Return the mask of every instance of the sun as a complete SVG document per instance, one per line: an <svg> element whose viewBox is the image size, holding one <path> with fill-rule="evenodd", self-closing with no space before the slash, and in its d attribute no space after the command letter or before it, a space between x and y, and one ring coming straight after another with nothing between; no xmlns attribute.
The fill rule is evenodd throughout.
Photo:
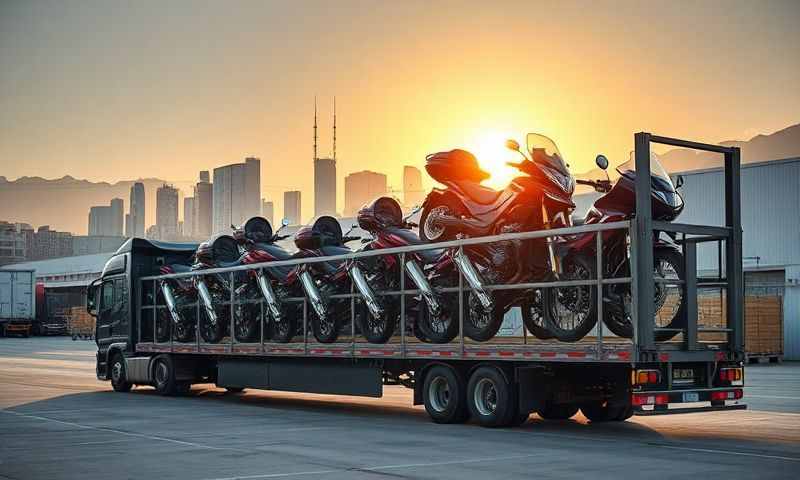
<svg viewBox="0 0 800 480"><path fill-rule="evenodd" d="M519 175L519 171L505 164L510 161L518 162L522 159L519 154L507 149L504 144L507 139L516 139L512 133L497 131L490 131L481 134L466 145L467 149L477 157L482 169L490 173L491 177L483 182L487 186L497 189L504 189L513 178Z"/></svg>

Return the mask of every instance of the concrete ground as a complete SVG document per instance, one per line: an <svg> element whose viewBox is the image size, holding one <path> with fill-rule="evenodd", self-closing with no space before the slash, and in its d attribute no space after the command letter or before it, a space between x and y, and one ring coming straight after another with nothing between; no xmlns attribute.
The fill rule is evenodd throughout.
<svg viewBox="0 0 800 480"><path fill-rule="evenodd" d="M754 478L795 478L800 464L800 364L750 366L746 370L748 410L635 418L623 423L589 424L580 414L568 421L546 422L534 415L522 428L490 430L473 425L434 425L421 407L412 407L409 390L389 386L383 399L369 399L281 393L250 390L238 396L208 386L195 386L190 397L158 397L151 388L141 387L126 395L112 392L108 383L94 379L94 343L60 338L0 338L0 478L18 479L171 478L211 479L330 478L379 478L386 477L443 479L550 478Z"/></svg>

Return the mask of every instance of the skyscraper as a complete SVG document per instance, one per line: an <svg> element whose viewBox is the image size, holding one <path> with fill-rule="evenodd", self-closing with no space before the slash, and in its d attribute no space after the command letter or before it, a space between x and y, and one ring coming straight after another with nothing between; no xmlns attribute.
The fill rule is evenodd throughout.
<svg viewBox="0 0 800 480"><path fill-rule="evenodd" d="M284 218L288 219L290 225L297 225L301 224L301 191L288 191L284 193Z"/></svg>
<svg viewBox="0 0 800 480"><path fill-rule="evenodd" d="M202 182L206 183L210 183L210 180L209 171L200 171L199 176L199 181Z"/></svg>
<svg viewBox="0 0 800 480"><path fill-rule="evenodd" d="M184 212L184 216L182 233L184 237L192 237L196 235L195 228L196 220L195 222L196 211L194 205L195 201L194 197L185 197L183 202Z"/></svg>
<svg viewBox="0 0 800 480"><path fill-rule="evenodd" d="M170 185L165 184L158 188L156 198L156 229L161 240L175 240L177 236L178 220L178 201L179 197L178 190Z"/></svg>
<svg viewBox="0 0 800 480"><path fill-rule="evenodd" d="M403 203L408 208L421 205L425 197L425 193L422 186L422 178L420 170L412 166L404 166L403 175Z"/></svg>
<svg viewBox="0 0 800 480"><path fill-rule="evenodd" d="M212 184L202 180L203 176L201 171L201 181L195 185L194 193L195 225L194 224L195 235L200 238L207 238L211 235L212 229L212 219L213 203ZM208 179L207 172L205 172Z"/></svg>
<svg viewBox="0 0 800 480"><path fill-rule="evenodd" d="M131 224L131 217L130 213L126 213L125 216L125 235L126 237L130 237L132 236L133 228Z"/></svg>
<svg viewBox="0 0 800 480"><path fill-rule="evenodd" d="M336 214L336 161L331 158L319 158L314 160L314 208L315 216Z"/></svg>
<svg viewBox="0 0 800 480"><path fill-rule="evenodd" d="M274 223L274 206L273 202L262 199L261 216L268 220L275 230L276 227Z"/></svg>
<svg viewBox="0 0 800 480"><path fill-rule="evenodd" d="M247 158L245 163L232 164L214 169L214 179L212 191L213 219L213 232L217 233L229 230L231 225L239 225L247 219L260 213L260 160L256 158Z"/></svg>
<svg viewBox="0 0 800 480"><path fill-rule="evenodd" d="M122 199L114 198L108 206L91 206L88 218L88 234L96 236L100 235L105 236L122 236L123 213L124 209Z"/></svg>
<svg viewBox="0 0 800 480"><path fill-rule="evenodd" d="M363 171L350 174L345 179L345 207L344 214L349 217L355 215L361 206L377 197L387 193L387 179L386 175L370 171Z"/></svg>
<svg viewBox="0 0 800 480"><path fill-rule="evenodd" d="M136 182L131 188L130 193L130 222L131 230L130 232L126 232L128 237L145 237L145 191L144 184L140 182Z"/></svg>
<svg viewBox="0 0 800 480"><path fill-rule="evenodd" d="M123 236L124 232L123 226L124 220L124 203L123 199L117 198L111 199L110 207L111 211L110 212L111 217L110 234L114 236Z"/></svg>

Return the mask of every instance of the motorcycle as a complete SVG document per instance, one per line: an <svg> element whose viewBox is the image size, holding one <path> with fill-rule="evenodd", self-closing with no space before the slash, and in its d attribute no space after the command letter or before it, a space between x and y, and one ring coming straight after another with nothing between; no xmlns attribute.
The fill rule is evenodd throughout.
<svg viewBox="0 0 800 480"><path fill-rule="evenodd" d="M229 273L215 273L194 276L195 287L201 302L200 317L200 335L206 343L217 343L222 340L229 329L230 323L230 305L222 304L230 301L231 284ZM195 263L191 266L192 271L200 271L215 268L221 268L237 266L242 264L242 257L239 253L238 245L235 239L228 235L218 235L200 244L195 254Z"/></svg>
<svg viewBox="0 0 800 480"><path fill-rule="evenodd" d="M350 293L350 285L349 274L344 262L338 261L318 262L303 264L289 275L288 282L294 282L298 278L311 307L309 312L313 334L320 343L332 343L336 341L342 324L341 319L350 317L350 298L330 299L332 295ZM348 254L353 252L344 245L351 241L360 240L360 237L352 237L344 235L340 225L335 218L328 216L321 216L310 226L302 227L296 234L294 240L299 251L293 258L310 258Z"/></svg>
<svg viewBox="0 0 800 480"><path fill-rule="evenodd" d="M181 311L185 306L196 302L197 296L192 278L180 277L163 280L159 282L160 293L167 307L166 311L161 309L157 318L155 335L157 342L165 342L169 340L171 331L175 333L173 338L179 342L189 342L194 340L195 319L186 317ZM178 263L173 263L161 266L159 270L161 275L165 275L177 273L185 273L191 271L191 266Z"/></svg>
<svg viewBox="0 0 800 480"><path fill-rule="evenodd" d="M577 180L578 184L590 186L603 195L596 200L584 218L572 218L573 225L606 223L628 220L635 216L635 159L633 151L628 161L617 167L619 178L612 183L606 172L606 180ZM597 321L596 286L562 288L550 305L551 331L560 340L575 341L590 331ZM677 188L659 161L656 153L651 153L650 163L652 195L651 200L653 220L672 221L680 215L684 206L683 198L677 190L682 184L682 177L678 177ZM595 233L585 233L561 239L557 249L569 271L569 279L596 279L595 268L596 248ZM632 338L633 330L630 312L631 298L630 283L605 285L603 296L604 323L618 337ZM655 288L655 316L656 328L671 329L685 329L685 301L682 287L656 281ZM630 247L627 230L603 231L603 278L630 277ZM674 241L665 240L657 231L654 236L654 279L684 281L684 258ZM674 337L678 331L656 330L655 341L665 341ZM595 164L605 172L608 167L607 158L599 154Z"/></svg>
<svg viewBox="0 0 800 480"><path fill-rule="evenodd" d="M254 341L258 334L258 325L264 325L264 339L274 339L284 343L289 341L294 334L299 304L285 304L280 299L286 297L288 292L279 283L285 280L290 267L269 267L244 271L244 275L238 277L235 296L238 300L234 322L236 338L242 342ZM280 235L280 231L288 225L288 220L284 219L280 228L273 233L272 228L268 221L262 217L252 217L239 227L233 226L233 237L237 242L242 255L241 260L242 265L249 265L289 259L293 256L275 243L290 236ZM259 297L263 299L267 309L261 309Z"/></svg>
<svg viewBox="0 0 800 480"><path fill-rule="evenodd" d="M435 309L442 309L442 296L433 290L421 265L433 265L442 257L442 250L428 250L406 254L405 264L401 264L401 255L390 255L361 258L349 263L348 271L355 286L363 299L356 302L355 318L360 329L366 340L372 343L386 343L394 332L400 315L400 297L396 295L376 295L371 286L376 287L378 291L399 291L401 275L407 275L422 293L430 299L427 305L433 305ZM422 244L421 239L411 229L418 226L408 220L422 208L417 207L404 217L399 203L391 197L380 197L358 210L357 219L360 228L370 233L372 237L361 250L366 251ZM429 340L428 336L420 330L420 322L414 322L414 335L423 340ZM406 303L407 312L412 312L420 308L419 302L412 301ZM444 332L448 335L455 335L451 332ZM437 338L435 331L432 337Z"/></svg>
<svg viewBox="0 0 800 480"><path fill-rule="evenodd" d="M575 185L574 179L554 142L545 136L531 133L527 137L527 148L530 159L521 151L518 143L512 140L506 142L507 147L520 153L525 160L508 164L526 175L515 178L503 191L496 191L479 184L490 175L481 170L474 155L463 150L436 153L427 157L426 169L432 177L448 188L433 190L426 198L420 224L420 237L426 241L439 241L457 238L539 230L567 225L569 214L575 208L571 198ZM550 241L539 239L505 241L471 246L453 250L451 258L471 289L465 303L466 313L464 327L465 334L476 341L486 341L496 334L508 309L517 304L523 306L523 319L531 332L540 337L549 337L543 316L547 309L542 305L547 298L539 292L522 292L510 290L488 291L483 285L501 283L510 284L551 279L558 269Z"/></svg>

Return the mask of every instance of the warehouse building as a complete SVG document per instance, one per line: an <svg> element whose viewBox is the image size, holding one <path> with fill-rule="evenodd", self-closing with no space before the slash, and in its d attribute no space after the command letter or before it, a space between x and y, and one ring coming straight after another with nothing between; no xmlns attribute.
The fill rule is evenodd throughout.
<svg viewBox="0 0 800 480"><path fill-rule="evenodd" d="M746 295L755 296L778 296L783 320L783 350L785 359L800 360L800 158L743 164L741 174L741 206L743 237L743 261ZM677 221L682 223L724 226L724 168L708 169L674 173L683 175L684 184L680 190L685 200L685 208ZM719 269L716 245L708 244L698 249L698 275L712 275ZM599 195L592 193L575 196L576 214L583 215Z"/></svg>

